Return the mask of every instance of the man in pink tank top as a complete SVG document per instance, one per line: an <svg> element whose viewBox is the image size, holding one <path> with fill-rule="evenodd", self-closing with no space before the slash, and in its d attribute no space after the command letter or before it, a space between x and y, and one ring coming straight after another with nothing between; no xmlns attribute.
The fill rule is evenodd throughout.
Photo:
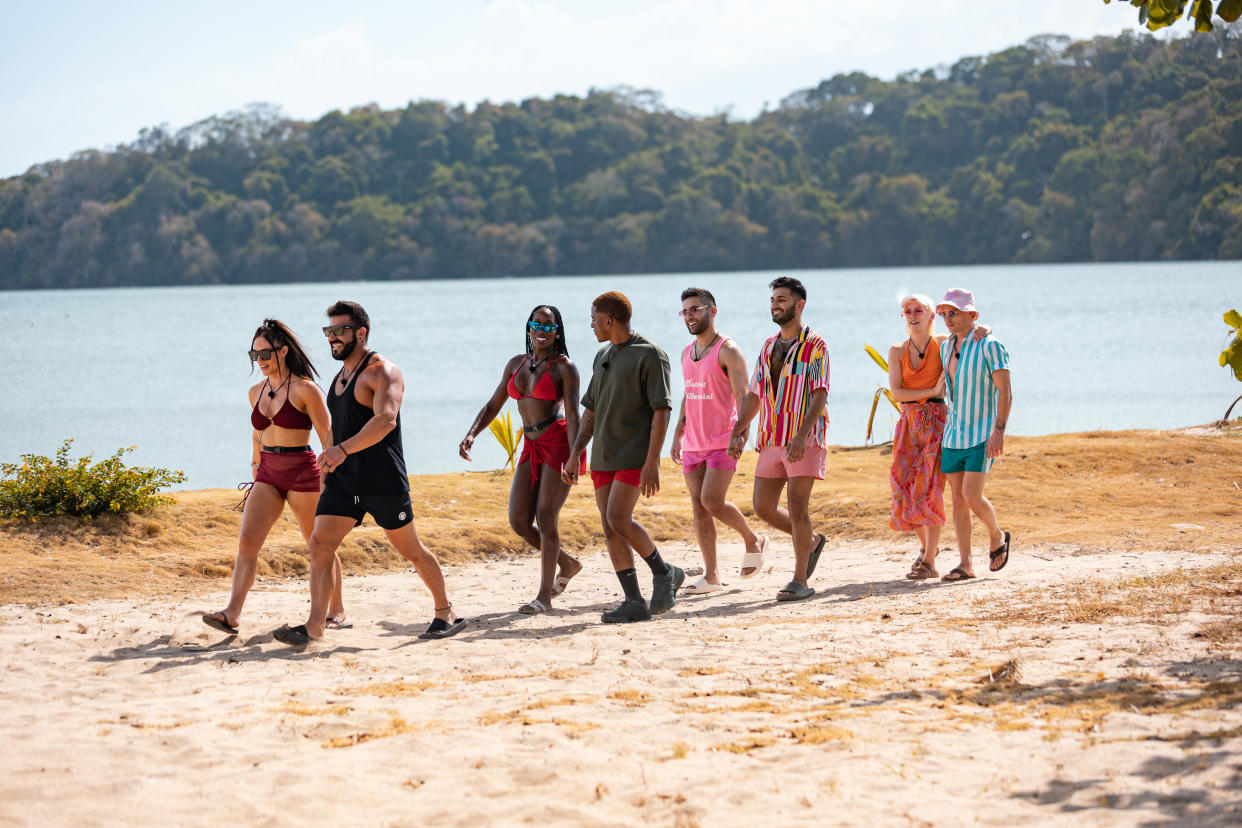
<svg viewBox="0 0 1242 828"><path fill-rule="evenodd" d="M704 561L704 575L682 591L687 594L705 594L723 590L717 567L715 519L738 531L747 548L741 563L740 575L744 580L758 574L762 566L768 537L754 534L740 510L725 498L738 461L728 453L732 432L747 394L747 365L738 344L715 329L716 303L710 291L690 287L681 293L682 307L680 314L694 339L683 351L682 366L685 388L670 457L682 467L691 498L696 535Z"/></svg>

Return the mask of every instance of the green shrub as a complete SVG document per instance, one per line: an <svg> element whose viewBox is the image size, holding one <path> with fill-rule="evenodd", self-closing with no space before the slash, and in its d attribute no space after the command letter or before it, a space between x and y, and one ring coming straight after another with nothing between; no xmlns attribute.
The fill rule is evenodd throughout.
<svg viewBox="0 0 1242 828"><path fill-rule="evenodd" d="M111 457L93 465L91 454L72 462L68 456L73 439L67 439L53 458L31 454L21 455L21 463L0 463L0 517L32 519L45 516L70 515L86 518L108 513L121 513L141 510L175 502L171 496L157 494L159 489L186 481L182 471L141 467L127 468L121 460L124 454L134 451L134 447L121 448Z"/></svg>

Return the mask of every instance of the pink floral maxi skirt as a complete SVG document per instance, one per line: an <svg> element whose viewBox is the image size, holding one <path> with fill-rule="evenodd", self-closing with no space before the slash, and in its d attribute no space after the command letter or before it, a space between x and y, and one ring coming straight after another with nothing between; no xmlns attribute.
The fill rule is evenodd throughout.
<svg viewBox="0 0 1242 828"><path fill-rule="evenodd" d="M943 502L945 478L941 470L941 441L947 417L947 407L942 403L904 403L894 434L893 460L890 473L892 496L890 527L900 531L911 531L918 526L943 526L946 522Z"/></svg>

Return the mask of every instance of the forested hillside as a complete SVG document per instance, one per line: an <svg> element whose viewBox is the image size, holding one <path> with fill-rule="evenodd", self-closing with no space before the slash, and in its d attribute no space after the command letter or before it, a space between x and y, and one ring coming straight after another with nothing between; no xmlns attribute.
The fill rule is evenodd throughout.
<svg viewBox="0 0 1242 828"><path fill-rule="evenodd" d="M839 75L788 97L750 122L666 110L655 93L618 90L467 108L420 100L398 110L363 107L307 123L286 120L272 107L256 106L180 130L148 129L131 145L34 167L24 175L0 181L0 288L144 285L1004 262L1242 258L1242 29L1235 26L1166 43L1142 34L1075 42L1049 35L995 54L884 81L861 74Z"/></svg>

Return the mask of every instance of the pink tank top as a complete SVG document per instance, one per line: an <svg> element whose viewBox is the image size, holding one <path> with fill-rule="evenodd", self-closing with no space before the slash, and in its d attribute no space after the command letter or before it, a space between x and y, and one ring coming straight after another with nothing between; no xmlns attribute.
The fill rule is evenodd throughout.
<svg viewBox="0 0 1242 828"><path fill-rule="evenodd" d="M727 448L738 415L729 379L719 365L719 351L727 339L722 334L713 348L696 363L692 358L693 342L683 351L682 370L685 386L685 406L686 424L682 445L682 450L700 452Z"/></svg>

